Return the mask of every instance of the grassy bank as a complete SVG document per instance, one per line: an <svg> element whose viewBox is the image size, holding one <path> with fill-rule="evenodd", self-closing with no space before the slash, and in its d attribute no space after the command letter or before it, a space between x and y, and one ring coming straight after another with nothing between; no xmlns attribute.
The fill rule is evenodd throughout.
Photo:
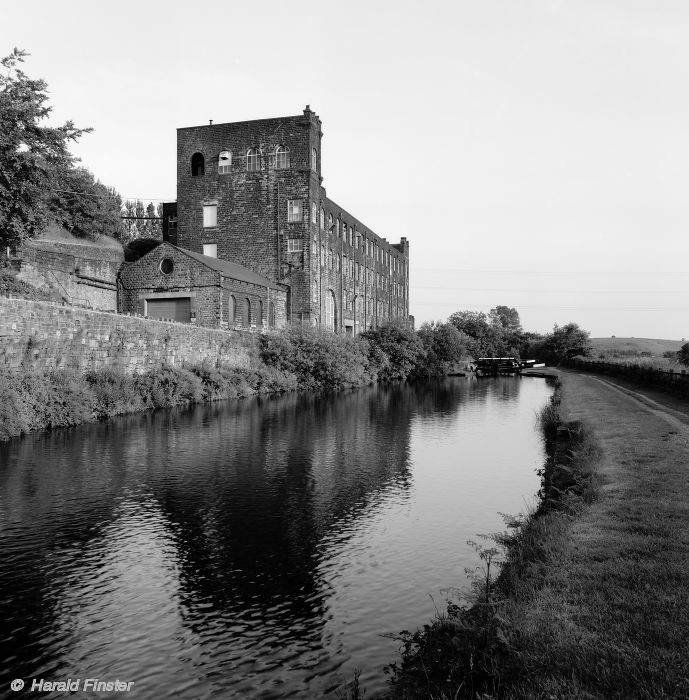
<svg viewBox="0 0 689 700"><path fill-rule="evenodd" d="M505 517L506 530L470 543L480 555L481 567L470 574L471 590L456 601L450 601L445 612L416 632L401 634L401 660L391 667L392 680L388 698L488 698L547 697L547 681L539 691L539 678L546 676L554 664L560 667L570 662L568 655L556 659L543 651L549 646L539 622L541 612L534 602L542 596L570 543L569 534L578 514L595 498L598 488L595 466L600 453L590 430L580 422L564 423L561 410L561 391L559 387L538 418L547 443L548 459L541 473L541 489L538 509L527 516Z"/></svg>

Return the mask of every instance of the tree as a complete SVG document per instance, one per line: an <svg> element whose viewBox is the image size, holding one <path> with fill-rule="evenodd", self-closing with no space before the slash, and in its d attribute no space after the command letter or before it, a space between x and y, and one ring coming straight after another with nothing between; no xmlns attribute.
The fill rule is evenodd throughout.
<svg viewBox="0 0 689 700"><path fill-rule="evenodd" d="M510 334L520 333L522 328L519 314L515 308L504 306L506 305L499 305L491 309L488 316L491 324Z"/></svg>
<svg viewBox="0 0 689 700"><path fill-rule="evenodd" d="M68 143L76 140L91 129L78 129L70 120L58 128L44 124L53 107L48 106L47 84L42 80L32 80L18 67L28 54L16 47L11 54L0 61L5 72L0 75L0 246L15 246L25 239L37 235L50 220L47 194L56 176L73 165L74 159L68 150Z"/></svg>
<svg viewBox="0 0 689 700"><path fill-rule="evenodd" d="M553 332L530 346L529 353L538 358L550 362L559 362L578 355L586 356L590 353L589 332L582 329L575 323L571 322L561 327L555 324Z"/></svg>
<svg viewBox="0 0 689 700"><path fill-rule="evenodd" d="M487 356L500 356L506 354L509 346L504 339L500 328L489 323L488 318L484 312L464 311L459 311L452 314L448 320L459 331L470 337L468 350L475 358Z"/></svg>
<svg viewBox="0 0 689 700"><path fill-rule="evenodd" d="M461 332L451 323L432 322L423 324L419 330L418 335L425 350L425 358L421 358L416 371L417 376L441 376L446 374L450 366L466 357L471 340L467 335Z"/></svg>
<svg viewBox="0 0 689 700"><path fill-rule="evenodd" d="M369 342L369 358L372 365L376 366L379 380L384 381L402 379L406 379L418 363L425 353L424 348L416 333L404 326L393 323L388 323L376 329L363 332L359 337Z"/></svg>
<svg viewBox="0 0 689 700"><path fill-rule="evenodd" d="M680 363L685 366L689 366L689 342L682 345L680 349L677 353L677 358Z"/></svg>
<svg viewBox="0 0 689 700"><path fill-rule="evenodd" d="M48 204L56 222L76 236L94 239L99 235L106 235L121 239L123 231L121 216L122 199L114 189L107 187L95 179L92 173L83 168L71 167L64 169L53 178L54 186Z"/></svg>

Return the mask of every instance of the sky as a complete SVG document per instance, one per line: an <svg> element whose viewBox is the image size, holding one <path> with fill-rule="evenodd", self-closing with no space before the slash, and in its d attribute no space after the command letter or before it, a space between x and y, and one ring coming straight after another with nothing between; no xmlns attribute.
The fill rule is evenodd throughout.
<svg viewBox="0 0 689 700"><path fill-rule="evenodd" d="M410 240L410 310L418 323L444 319L457 310L488 311L498 304L517 308L525 329L544 333L573 320L596 337L610 335L678 339L689 335L689 4L684 0L360 0L308 2L209 0L193 3L175 0L105 3L77 0L3 2L0 42L2 56L16 46L31 52L23 70L48 84L55 123L67 120L95 129L72 148L84 166L127 198L173 201L176 197L176 128L300 114L308 103L323 121L322 172L327 195L388 241Z"/></svg>

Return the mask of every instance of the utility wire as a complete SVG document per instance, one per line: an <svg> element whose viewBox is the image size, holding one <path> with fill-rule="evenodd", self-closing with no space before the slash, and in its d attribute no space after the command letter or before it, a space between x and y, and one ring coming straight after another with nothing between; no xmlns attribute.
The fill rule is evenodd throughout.
<svg viewBox="0 0 689 700"><path fill-rule="evenodd" d="M638 306L626 307L602 306L590 306L586 307L580 306L554 306L524 305L518 304L519 309L563 310L603 311L665 311L669 312L674 311L689 311L689 307L642 307ZM411 306L448 306L457 307L458 303L450 301L415 301L411 302Z"/></svg>
<svg viewBox="0 0 689 700"><path fill-rule="evenodd" d="M601 290L579 289L529 289L507 288L486 288L464 287L428 286L410 285L415 290L455 291L476 292L483 292L500 293L504 292L517 293L536 293L543 294L562 293L585 294L685 294L689 293L689 289L679 290Z"/></svg>

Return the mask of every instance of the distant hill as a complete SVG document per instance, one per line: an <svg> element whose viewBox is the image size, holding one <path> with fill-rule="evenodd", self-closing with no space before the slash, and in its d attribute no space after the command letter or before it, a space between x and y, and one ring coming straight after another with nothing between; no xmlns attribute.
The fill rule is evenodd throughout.
<svg viewBox="0 0 689 700"><path fill-rule="evenodd" d="M652 339L628 337L608 337L606 338L591 338L590 341L594 354L604 353L613 355L615 354L629 356L642 356L642 353L647 356L662 357L664 352L669 351L677 352L683 344L683 340Z"/></svg>

